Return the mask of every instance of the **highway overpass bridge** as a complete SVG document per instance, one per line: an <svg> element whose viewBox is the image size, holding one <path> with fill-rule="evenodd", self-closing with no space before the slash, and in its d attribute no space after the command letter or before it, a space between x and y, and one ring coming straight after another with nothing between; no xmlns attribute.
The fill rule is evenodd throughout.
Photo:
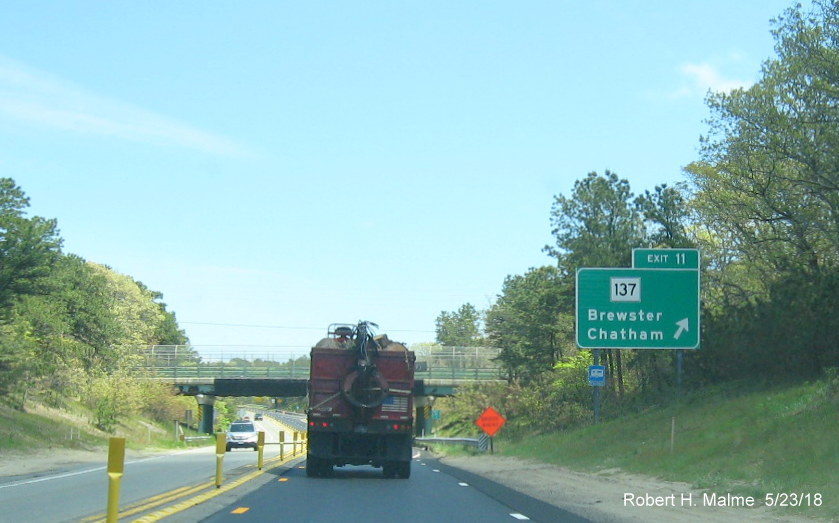
<svg viewBox="0 0 839 523"><path fill-rule="evenodd" d="M220 357L208 357L182 346L147 346L141 353L143 363L139 369L152 378L171 383L183 394L195 396L202 409L201 432L212 433L213 407L216 397L306 397L309 374L308 362L295 359L280 363L265 355L244 354L231 351ZM425 429L433 398L455 395L459 386L467 383L503 381L497 360L498 349L475 347L438 347L414 351L417 355L414 390L417 431Z"/></svg>
<svg viewBox="0 0 839 523"><path fill-rule="evenodd" d="M161 380L172 383L182 394L195 396L202 410L200 432L212 433L213 407L216 397L246 397L261 396L274 398L283 397L303 397L307 395L308 378L218 378L206 377L196 378L184 377L180 378L161 378ZM475 383L475 379L420 379L415 381L413 392L416 410L415 419L418 430L425 428L430 432L430 427L425 427L429 421L426 414L434 398L454 395L458 387L466 383Z"/></svg>
<svg viewBox="0 0 839 523"><path fill-rule="evenodd" d="M225 397L229 396L244 397L256 396L279 397L303 397L307 395L308 378L243 378L205 377L197 378L182 377L180 378L159 378L163 381L171 383L184 395L208 395ZM475 383L475 379L417 379L412 393L416 397L432 396L437 397L454 395L458 387L466 383ZM481 381L501 381L497 379Z"/></svg>

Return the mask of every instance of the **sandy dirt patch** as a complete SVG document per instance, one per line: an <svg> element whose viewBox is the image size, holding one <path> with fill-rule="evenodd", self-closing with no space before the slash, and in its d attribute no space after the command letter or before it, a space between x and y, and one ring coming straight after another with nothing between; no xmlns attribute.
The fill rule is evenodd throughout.
<svg viewBox="0 0 839 523"><path fill-rule="evenodd" d="M699 490L686 483L667 482L647 477L628 474L615 470L592 474L577 472L554 465L499 456L481 456L477 457L447 457L442 459L443 463L472 472L531 496L597 522L643 522L658 521L685 522L767 522L800 522L814 520L772 512L763 505L763 500L755 500L755 507L735 506L713 506L728 492Z"/></svg>

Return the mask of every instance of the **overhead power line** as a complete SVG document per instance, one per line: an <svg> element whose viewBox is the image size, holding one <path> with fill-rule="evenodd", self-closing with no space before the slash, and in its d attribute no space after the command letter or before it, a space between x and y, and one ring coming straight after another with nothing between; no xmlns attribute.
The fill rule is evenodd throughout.
<svg viewBox="0 0 839 523"><path fill-rule="evenodd" d="M189 325L195 325L218 326L227 327L250 328L280 329L293 330L301 330L322 331L323 327L284 326L278 325L245 324L235 323L203 322L183 321L179 321L178 324ZM437 331L431 330L405 329L387 329L387 332L408 332L429 333L433 333Z"/></svg>
<svg viewBox="0 0 839 523"><path fill-rule="evenodd" d="M278 329L301 330L323 330L323 327L313 328L315 327L300 327L290 326L270 325L248 324L221 323L215 322L201 322L179 321L178 324L204 325L213 326L238 327L249 328L265 328Z"/></svg>

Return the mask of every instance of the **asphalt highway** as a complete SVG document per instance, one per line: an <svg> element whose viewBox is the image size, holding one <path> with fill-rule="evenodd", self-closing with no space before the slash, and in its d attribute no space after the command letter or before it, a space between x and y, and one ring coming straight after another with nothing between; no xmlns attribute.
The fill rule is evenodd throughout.
<svg viewBox="0 0 839 523"><path fill-rule="evenodd" d="M305 475L305 454L299 444L297 456L291 457L289 446L279 458L279 431L286 431L286 442L292 441L291 430L304 428L305 424L299 416L272 415L254 423L267 434L263 470L257 468L257 453L245 448L225 453L223 483L219 489L214 485L216 457L214 448L207 447L164 454L126 462L120 496L120 521L217 522L305 521L310 522L384 521L417 522L494 522L523 520L575 522L584 520L568 512L473 474L445 465L430 455L416 449L410 479L385 479L381 470L368 466L336 467L334 477L310 478ZM108 490L107 456L103 455L101 462L63 468L46 473L0 478L0 520L54 523L104 521Z"/></svg>

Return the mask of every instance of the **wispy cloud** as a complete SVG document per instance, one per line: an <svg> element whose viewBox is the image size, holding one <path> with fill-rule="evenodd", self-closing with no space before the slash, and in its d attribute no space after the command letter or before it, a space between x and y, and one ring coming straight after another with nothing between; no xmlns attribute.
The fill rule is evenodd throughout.
<svg viewBox="0 0 839 523"><path fill-rule="evenodd" d="M252 156L249 148L225 137L205 131L167 117L118 101L89 92L66 81L7 58L0 56L0 117L42 128L107 136L133 141L176 146L226 156Z"/></svg>
<svg viewBox="0 0 839 523"><path fill-rule="evenodd" d="M684 63L678 69L684 81L682 86L670 93L670 97L675 99L693 97L704 97L709 91L716 92L730 92L736 89L749 87L753 82L725 77L718 67L708 63Z"/></svg>

